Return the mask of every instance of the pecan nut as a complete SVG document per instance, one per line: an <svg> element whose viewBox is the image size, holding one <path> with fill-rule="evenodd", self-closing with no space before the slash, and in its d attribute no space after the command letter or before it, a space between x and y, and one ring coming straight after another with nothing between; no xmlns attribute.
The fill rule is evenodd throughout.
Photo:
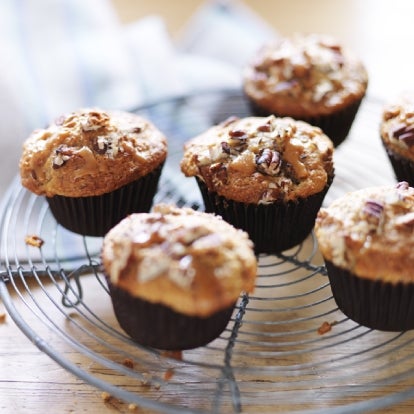
<svg viewBox="0 0 414 414"><path fill-rule="evenodd" d="M363 213L364 213L366 217L368 222L375 225L378 225L380 221L381 217L383 213L384 207L383 203L380 202L375 200L367 200L363 208Z"/></svg>
<svg viewBox="0 0 414 414"><path fill-rule="evenodd" d="M55 151L55 155L52 162L53 169L57 169L63 166L73 155L73 150L67 146L65 145L60 145Z"/></svg>
<svg viewBox="0 0 414 414"><path fill-rule="evenodd" d="M279 175L281 168L282 160L279 152L266 148L261 150L259 154L257 155L255 160L258 171L267 175L274 176Z"/></svg>
<svg viewBox="0 0 414 414"><path fill-rule="evenodd" d="M414 124L407 125L405 124L398 124L392 129L391 133L393 137L399 140L404 143L408 146L410 147L414 145Z"/></svg>

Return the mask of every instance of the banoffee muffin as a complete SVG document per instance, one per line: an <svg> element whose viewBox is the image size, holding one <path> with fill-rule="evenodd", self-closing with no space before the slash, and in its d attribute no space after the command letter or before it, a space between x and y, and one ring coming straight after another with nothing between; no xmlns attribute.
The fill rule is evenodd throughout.
<svg viewBox="0 0 414 414"><path fill-rule="evenodd" d="M386 105L383 110L380 128L380 134L382 142L392 166L397 180L400 181L407 181L412 186L414 186L414 95L405 95Z"/></svg>
<svg viewBox="0 0 414 414"><path fill-rule="evenodd" d="M402 331L414 328L414 188L410 187L407 182L401 182L396 185L366 188L348 193L333 202L329 207L320 209L315 226L315 231L321 253L325 260L334 298L339 308L351 319L370 328L391 331Z"/></svg>
<svg viewBox="0 0 414 414"><path fill-rule="evenodd" d="M255 285L257 265L251 242L246 233L233 227L219 217L187 208L180 208L164 204L157 204L150 213L138 213L128 216L106 234L102 249L102 262L107 279L115 313L121 327L137 342L144 345L167 350L183 350L205 345L220 335L226 327L233 312L234 306L242 292L252 292Z"/></svg>
<svg viewBox="0 0 414 414"><path fill-rule="evenodd" d="M368 86L368 77L366 69L359 59L347 48L330 36L319 34L296 34L291 37L281 37L263 46L244 69L244 91L255 115L262 115L290 116L320 127L337 147L347 136Z"/></svg>
<svg viewBox="0 0 414 414"><path fill-rule="evenodd" d="M292 247L303 241L312 230L317 213L334 177L333 156L333 143L319 128L291 118L278 118L272 115L268 117L231 118L192 139L185 144L183 157L181 161L181 170L188 177L195 177L199 185L207 212L214 212L236 227L245 230L249 235L255 246L256 253L275 253Z"/></svg>
<svg viewBox="0 0 414 414"><path fill-rule="evenodd" d="M139 116L131 113L93 109L82 109L61 117L45 129L35 130L24 143L20 164L20 172L22 185L35 194L45 196L56 219L63 227L80 234L94 236L102 236L114 225L130 213L149 211L167 153L167 144L165 136L150 122Z"/></svg>

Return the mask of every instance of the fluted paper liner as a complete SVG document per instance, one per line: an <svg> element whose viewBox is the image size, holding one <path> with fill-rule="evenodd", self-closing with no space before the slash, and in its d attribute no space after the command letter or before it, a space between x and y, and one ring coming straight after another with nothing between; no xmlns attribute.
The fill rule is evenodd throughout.
<svg viewBox="0 0 414 414"><path fill-rule="evenodd" d="M224 330L228 324L234 309L234 304L205 318L181 314L164 305L150 302L133 296L124 290L112 284L108 279L108 284L113 306L114 312L120 326L133 340L142 345L164 350L183 350L196 348L207 344L219 336Z"/></svg>
<svg viewBox="0 0 414 414"><path fill-rule="evenodd" d="M387 154L393 168L395 176L398 181L406 181L411 185L409 186L414 186L414 162L409 159L402 156L385 147L385 144L383 143Z"/></svg>
<svg viewBox="0 0 414 414"><path fill-rule="evenodd" d="M339 309L347 316L354 321L369 328L386 331L404 331L414 329L414 283L393 283L359 277L344 269L340 268L329 261L325 261L334 299ZM407 269L407 271L412 271L412 269Z"/></svg>
<svg viewBox="0 0 414 414"><path fill-rule="evenodd" d="M230 200L214 192L210 192L202 180L196 177L207 212L219 215L226 221L234 226L247 232L254 245L256 254L263 253L272 254L286 250L297 245L306 239L313 229L316 217L331 183L332 178L324 190L309 197L295 201L287 202L278 201L270 204L248 204Z"/></svg>
<svg viewBox="0 0 414 414"><path fill-rule="evenodd" d="M75 197L55 196L47 199L51 211L57 222L70 231L80 234L90 236L102 237L115 225L129 214L141 212L148 212L151 208L154 196L156 192L163 165L161 165L145 176L113 191L99 196L79 197Z"/></svg>

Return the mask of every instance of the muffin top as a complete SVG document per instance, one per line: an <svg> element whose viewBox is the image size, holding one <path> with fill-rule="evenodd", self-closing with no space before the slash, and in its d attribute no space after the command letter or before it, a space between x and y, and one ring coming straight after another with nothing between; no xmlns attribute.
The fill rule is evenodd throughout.
<svg viewBox="0 0 414 414"><path fill-rule="evenodd" d="M414 188L409 187L408 183L402 182L394 186L371 187L348 193L335 201L328 207L321 209L316 220L315 231L320 250L324 258L337 266L350 271L358 276L369 279L378 279L390 282L414 282Z"/></svg>
<svg viewBox="0 0 414 414"><path fill-rule="evenodd" d="M327 115L360 100L365 94L368 83L368 76L365 68L359 59L354 56L350 51L330 36L318 34L297 34L289 38L281 38L263 46L244 71L244 88L247 95L259 105L276 114L295 117Z"/></svg>
<svg viewBox="0 0 414 414"><path fill-rule="evenodd" d="M307 197L323 190L327 184L333 177L333 145L329 138L318 128L301 121L296 121L291 118L277 118L273 115L268 117L231 118L199 135L185 144L183 158L181 162L181 170L187 176L195 176L205 182L209 190L234 201L257 204L267 204L279 201L288 201Z"/></svg>
<svg viewBox="0 0 414 414"><path fill-rule="evenodd" d="M254 289L257 267L256 259L252 249L252 243L245 232L236 229L218 216L185 208L179 208L164 204L157 204L150 213L136 213L127 217L107 233L103 241L102 258L104 269L112 283L139 298L167 306L178 312L193 316L208 316L235 303L242 291L250 292Z"/></svg>
<svg viewBox="0 0 414 414"><path fill-rule="evenodd" d="M388 103L383 110L380 128L381 137L385 146L393 152L414 161L414 96L410 96L402 96L392 103Z"/></svg>
<svg viewBox="0 0 414 414"><path fill-rule="evenodd" d="M165 160L167 151L166 139L162 133L148 121L137 115L118 111L105 111L98 109L82 109L59 118L47 128L34 131L23 145L23 151L20 161L21 184L34 193L51 197L58 195L73 197L95 196L110 192L143 176L152 171Z"/></svg>

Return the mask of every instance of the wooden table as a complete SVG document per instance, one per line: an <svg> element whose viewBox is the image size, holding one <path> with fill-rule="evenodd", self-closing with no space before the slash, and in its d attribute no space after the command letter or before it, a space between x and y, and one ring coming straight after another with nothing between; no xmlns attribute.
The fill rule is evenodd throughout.
<svg viewBox="0 0 414 414"><path fill-rule="evenodd" d="M359 53L367 65L370 75L369 93L373 96L387 97L399 92L412 82L412 59L411 48L414 37L414 26L411 21L414 14L414 2L399 0L363 0L272 0L246 0L246 3L281 33L287 34L297 31L317 31L334 34L341 38ZM0 326L0 413L29 413L33 414L49 412L70 413L97 413L134 412L122 401L103 401L100 390L85 383L66 371L33 345L16 326L8 315ZM144 16L149 13L157 13L164 17L173 36L177 35L182 26L201 2L192 0L173 2L165 0L153 0L149 3L126 0L112 0L121 18L125 23ZM398 413L412 413L414 409L414 400L408 400L397 405L377 412ZM145 413L152 411L141 408L136 412ZM0 313L4 310L0 305Z"/></svg>

